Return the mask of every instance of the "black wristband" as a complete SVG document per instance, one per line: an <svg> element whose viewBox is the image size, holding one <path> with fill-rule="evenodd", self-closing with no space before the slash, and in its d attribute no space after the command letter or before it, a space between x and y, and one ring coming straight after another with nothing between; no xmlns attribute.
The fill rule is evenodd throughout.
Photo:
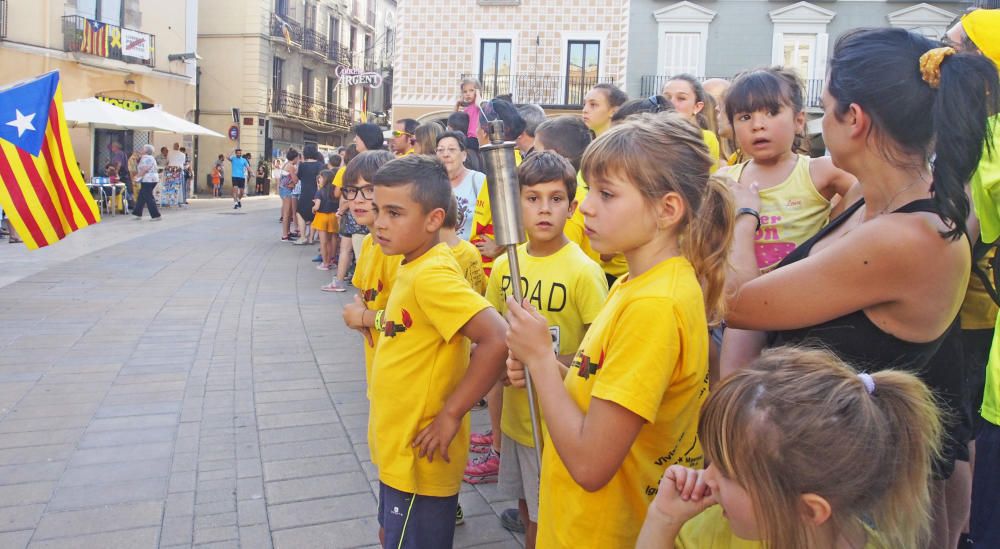
<svg viewBox="0 0 1000 549"><path fill-rule="evenodd" d="M754 209L745 207L737 210L736 215L737 218L742 215L750 215L754 217L756 221L756 225L755 232L761 229L761 218L759 212Z"/></svg>

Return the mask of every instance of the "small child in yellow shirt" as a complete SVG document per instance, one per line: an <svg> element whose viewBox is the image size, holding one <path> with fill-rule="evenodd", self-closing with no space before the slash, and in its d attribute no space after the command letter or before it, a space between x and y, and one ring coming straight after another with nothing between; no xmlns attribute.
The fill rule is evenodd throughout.
<svg viewBox="0 0 1000 549"><path fill-rule="evenodd" d="M587 329L600 312L607 294L607 285L603 270L564 234L564 227L575 211L576 169L556 152L535 152L523 162L518 171L522 215L528 242L517 248L523 294L547 321L552 341L552 352L568 367ZM518 509L507 511L517 513L525 527L525 548L534 548L538 516L539 470L535 454L528 399L524 388L504 387L501 421L502 443L499 458L499 492L518 501ZM506 300L513 294L509 259L504 255L496 260L486 293L487 300L503 314L507 309ZM468 482L470 473L468 465L465 476Z"/></svg>
<svg viewBox="0 0 1000 549"><path fill-rule="evenodd" d="M623 252L629 273L615 282L602 309L588 329L568 370L553 355L549 323L529 297L519 304L508 298L508 380L523 387L525 367L530 371L546 427L542 458L537 541L538 547L633 547L663 471L672 464L700 467L703 453L697 436L698 412L708 392L708 315L719 316L728 248L732 239L733 211L728 189L722 181L710 178L711 159L697 129L679 114L635 115L595 139L583 157L582 172L591 189L581 207L590 243L599 254Z"/></svg>
<svg viewBox="0 0 1000 549"><path fill-rule="evenodd" d="M476 246L458 236L457 230L463 223L463 213L458 207L456 198L453 194L451 203L447 212L440 232L442 241L448 244L461 271L472 288L481 295L485 294L487 283L487 277L484 270L480 252Z"/></svg>
<svg viewBox="0 0 1000 549"><path fill-rule="evenodd" d="M872 549L891 547L927 547L931 526L931 462L941 449L942 422L932 394L915 375L899 370L860 374L827 350L786 347L768 350L752 364L722 382L705 403L698 433L710 465L704 471L675 464L666 470L635 546L639 549L688 548L762 549L766 547L830 549L845 547Z"/></svg>
<svg viewBox="0 0 1000 549"><path fill-rule="evenodd" d="M387 163L374 175L375 239L386 256L403 255L392 290L383 311L362 311L363 324L373 323L380 334L371 375L371 444L379 471L380 489L379 506L380 540L385 547L452 547L462 472L469 442L469 411L500 378L507 355L505 321L494 308L468 285L447 244L441 241L439 232L453 195L447 174L439 160L419 155L410 155Z"/></svg>

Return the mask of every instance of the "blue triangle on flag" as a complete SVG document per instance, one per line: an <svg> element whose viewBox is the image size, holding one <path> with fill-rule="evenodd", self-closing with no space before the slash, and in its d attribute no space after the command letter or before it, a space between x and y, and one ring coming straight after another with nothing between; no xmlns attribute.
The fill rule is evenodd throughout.
<svg viewBox="0 0 1000 549"><path fill-rule="evenodd" d="M16 84L0 91L0 138L10 143L34 156L38 156L43 143L48 122L49 110L59 82L59 72L53 71L32 80Z"/></svg>

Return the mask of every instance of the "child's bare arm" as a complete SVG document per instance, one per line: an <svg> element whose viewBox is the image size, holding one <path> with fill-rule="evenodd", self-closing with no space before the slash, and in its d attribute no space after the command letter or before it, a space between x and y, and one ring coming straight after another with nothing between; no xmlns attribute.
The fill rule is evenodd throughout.
<svg viewBox="0 0 1000 549"><path fill-rule="evenodd" d="M442 410L429 425L418 434L412 443L412 447L419 447L419 457L427 457L429 461L433 461L435 453L440 453L445 462L451 462L447 452L449 445L457 433L463 417L479 400L483 398L500 378L503 371L507 350L505 341L506 325L496 309L489 307L474 315L462 328L460 333L471 340L473 347L467 372L447 400Z"/></svg>
<svg viewBox="0 0 1000 549"><path fill-rule="evenodd" d="M745 368L754 360L759 357L766 344L766 332L727 328L724 334L720 358L720 380L724 380L731 375Z"/></svg>

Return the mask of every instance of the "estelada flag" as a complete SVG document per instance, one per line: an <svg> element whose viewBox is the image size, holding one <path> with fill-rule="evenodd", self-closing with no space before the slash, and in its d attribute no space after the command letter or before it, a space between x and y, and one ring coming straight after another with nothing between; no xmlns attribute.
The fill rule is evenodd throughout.
<svg viewBox="0 0 1000 549"><path fill-rule="evenodd" d="M76 161L64 117L59 73L54 71L37 78L0 90L0 204L16 231L30 250L54 243L72 232L100 221L97 205L86 187Z"/></svg>
<svg viewBox="0 0 1000 549"><path fill-rule="evenodd" d="M92 20L86 19L84 22L83 38L81 44L81 52L104 57L108 56L108 25Z"/></svg>

